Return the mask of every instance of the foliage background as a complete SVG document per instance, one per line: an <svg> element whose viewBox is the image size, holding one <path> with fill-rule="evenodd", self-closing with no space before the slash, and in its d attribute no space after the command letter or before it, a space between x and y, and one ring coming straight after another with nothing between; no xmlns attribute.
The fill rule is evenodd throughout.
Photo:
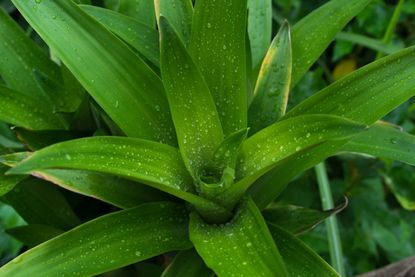
<svg viewBox="0 0 415 277"><path fill-rule="evenodd" d="M332 187L336 203L341 203L345 194L349 199L349 207L338 215L347 272L350 276L368 271L408 257L415 254L415 219L414 215L415 205L415 168L400 163L347 154L332 158L327 162ZM376 58L377 52L360 44L337 39L300 83L290 97L290 107L321 89L331 82L361 66L371 62ZM376 0L346 27L344 32L358 34L381 40L392 16L397 1ZM314 172L310 170L297 178L277 201L283 203L295 204L312 208L321 209L318 188ZM10 206L0 202L0 266L22 251L21 244L7 235L3 230L24 224L24 221ZM275 30L277 30L280 22L285 18L292 24L325 2L325 0L274 0L274 10ZM407 0L404 4L397 28L392 43L398 47L415 45L415 0ZM415 134L415 101L412 99L388 116L388 120L403 127L407 132ZM301 235L302 239L325 258L329 259L328 246L324 225L319 225L311 232ZM108 212L108 207L102 204L80 203L76 196L66 192L64 193L70 203L79 209L87 207L100 207L84 214L85 218L92 217ZM14 135L5 124L0 123L0 151L4 153L7 149L19 147ZM1 6L9 12L27 29L26 24L13 8L8 0L0 0ZM28 29L28 34L35 36ZM40 43L40 39L34 38Z"/></svg>

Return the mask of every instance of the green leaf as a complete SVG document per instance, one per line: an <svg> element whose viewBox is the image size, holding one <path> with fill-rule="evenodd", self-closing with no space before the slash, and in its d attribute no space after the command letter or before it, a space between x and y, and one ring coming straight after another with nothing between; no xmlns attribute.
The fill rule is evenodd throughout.
<svg viewBox="0 0 415 277"><path fill-rule="evenodd" d="M193 14L193 7L192 0L154 0L155 8L158 24L160 25L159 19L161 15L166 18L171 25L176 31L180 38L186 46L190 43L191 33Z"/></svg>
<svg viewBox="0 0 415 277"><path fill-rule="evenodd" d="M185 167L177 149L170 146L140 139L120 137L92 137L55 144L35 153L10 170L10 174L27 174L46 169L69 169L88 170L115 175L143 183L187 201L195 205L200 211L208 216L220 214L226 218L230 213L212 202L193 194L192 180Z"/></svg>
<svg viewBox="0 0 415 277"><path fill-rule="evenodd" d="M303 150L301 150L277 164L275 168L267 174L262 176L250 188L249 193L252 197L260 209L264 208L274 200L286 187L291 180L299 174L323 161L336 153L338 149L348 141L348 139L341 140L324 142Z"/></svg>
<svg viewBox="0 0 415 277"><path fill-rule="evenodd" d="M50 169L35 171L31 174L37 177L46 180L71 191L103 201L124 209L134 207L143 203L168 200L170 197L166 194L145 185L115 176L86 171L74 170L67 170Z"/></svg>
<svg viewBox="0 0 415 277"><path fill-rule="evenodd" d="M39 100L40 98L44 101L43 105L47 105L51 110L49 99L38 83L33 70L39 71L54 79L58 79L60 70L57 65L53 63L43 51L31 40L14 20L6 14L4 10L0 8L0 40L4 42L0 46L0 53L2 53L0 60L0 74L7 87L18 91L27 96L34 97Z"/></svg>
<svg viewBox="0 0 415 277"><path fill-rule="evenodd" d="M248 0L248 30L250 45L252 56L252 68L256 68L259 67L264 57L267 52L271 39L272 33L272 0Z"/></svg>
<svg viewBox="0 0 415 277"><path fill-rule="evenodd" d="M9 168L7 166L0 164L0 196L2 196L10 191L21 181L26 177L24 176L6 176L5 173Z"/></svg>
<svg viewBox="0 0 415 277"><path fill-rule="evenodd" d="M247 137L248 129L244 129L246 130L241 130L232 134L225 138L219 146L215 151L213 162L213 167L218 169L222 171L227 168L230 168L235 170L237 161L238 154L243 142L244 142Z"/></svg>
<svg viewBox="0 0 415 277"><path fill-rule="evenodd" d="M30 150L38 150L45 147L55 143L74 139L82 137L88 135L80 132L58 130L54 131L42 130L44 131L31 131L26 129L20 128L14 128L13 130L16 134L19 140L23 142Z"/></svg>
<svg viewBox="0 0 415 277"><path fill-rule="evenodd" d="M0 269L0 276L46 276L67 275L90 276L95 275L156 256L165 252L190 248L192 244L188 241L187 218L185 209L180 205L167 202L162 202L143 205L132 209L113 213L95 219L38 246L24 253L7 264Z"/></svg>
<svg viewBox="0 0 415 277"><path fill-rule="evenodd" d="M373 0L332 0L314 11L295 24L292 31L293 67L292 84L294 87L335 38L337 34L345 27L348 22L368 5Z"/></svg>
<svg viewBox="0 0 415 277"><path fill-rule="evenodd" d="M127 0L119 0L119 5L118 10L119 12L136 19L145 24L149 27L153 29L155 28L155 21L156 23L154 8L154 2L149 0L133 0L135 1Z"/></svg>
<svg viewBox="0 0 415 277"><path fill-rule="evenodd" d="M223 140L223 134L220 121L217 113L215 105L209 90L200 72L177 35L166 19L162 16L160 19L161 41L161 71L163 80L166 90L175 126L181 152L187 168L192 173L194 178L206 167L208 162L212 160L214 151Z"/></svg>
<svg viewBox="0 0 415 277"><path fill-rule="evenodd" d="M5 230L7 231L5 232L21 242L25 245L31 248L57 236L63 233L63 231L59 229L52 227L44 225L34 224L29 225L21 226Z"/></svg>
<svg viewBox="0 0 415 277"><path fill-rule="evenodd" d="M277 225L282 228L296 235L306 232L310 230L319 224L332 215L340 212L346 207L348 203L347 198L346 201L337 207L333 209L324 211L315 210L303 207L296 206L290 205L279 205L277 204L263 210L262 213L267 222Z"/></svg>
<svg viewBox="0 0 415 277"><path fill-rule="evenodd" d="M262 216L252 200L246 198L238 208L236 213L232 221L224 225L207 225L197 214L192 213L190 219L190 238L199 254L203 259L209 268L213 269L217 275L225 277L230 276L245 276L249 277L254 276L288 276L282 259L268 229Z"/></svg>
<svg viewBox="0 0 415 277"><path fill-rule="evenodd" d="M0 85L0 102L2 103L0 106L0 120L15 125L33 130L42 130L49 129L47 130L66 129L68 124L59 117L54 115L48 107L44 105L39 105L39 99L37 99L27 95Z"/></svg>
<svg viewBox="0 0 415 277"><path fill-rule="evenodd" d="M415 136L404 132L384 123L377 123L370 127L370 129L366 132L359 134L342 146L341 151L363 153L378 157L387 158L404 162L415 166Z"/></svg>
<svg viewBox="0 0 415 277"><path fill-rule="evenodd" d="M197 63L211 92L219 113L225 136L245 128L247 124L246 75L246 50L244 46L246 39L247 0L228 0L222 1L198 0L195 6L195 10L190 48L192 56Z"/></svg>
<svg viewBox="0 0 415 277"><path fill-rule="evenodd" d="M371 125L415 94L415 47L411 47L398 52L368 65L343 78L310 97L292 109L286 116L289 117L306 114L328 114L337 115L348 118L352 120Z"/></svg>
<svg viewBox="0 0 415 277"><path fill-rule="evenodd" d="M86 12L118 36L130 45L151 62L158 67L160 63L159 58L160 53L159 46L159 36L156 30L135 19L110 10L98 7L85 5L79 6Z"/></svg>
<svg viewBox="0 0 415 277"><path fill-rule="evenodd" d="M394 44L386 44L381 41L382 40L375 39L362 35L350 33L342 32L341 32L336 35L336 39L338 40L350 42L359 45L367 47L371 49L379 52L383 52L387 54L392 54L402 49L403 48Z"/></svg>
<svg viewBox="0 0 415 277"><path fill-rule="evenodd" d="M41 180L33 178L29 178L19 183L12 191L4 195L2 199L10 205L30 224L42 224L65 230L72 228L80 224L80 221L60 191L53 185Z"/></svg>
<svg viewBox="0 0 415 277"><path fill-rule="evenodd" d="M384 179L385 183L388 187L393 193L398 201L404 209L411 211L415 211L415 186L413 181L415 176L415 172L414 172L413 168L406 166L402 166L397 168L393 168L388 175L384 174Z"/></svg>
<svg viewBox="0 0 415 277"><path fill-rule="evenodd" d="M265 57L260 70L254 93L254 98L249 108L248 115L248 121L251 128L251 132L255 133L280 119L285 113L287 106L291 83L292 59L291 47L290 28L287 22L282 25L277 35L274 39Z"/></svg>
<svg viewBox="0 0 415 277"><path fill-rule="evenodd" d="M288 276L305 277L340 277L321 257L300 240L288 232L270 223L268 227L275 241L279 248L287 269Z"/></svg>
<svg viewBox="0 0 415 277"><path fill-rule="evenodd" d="M26 19L70 70L85 88L127 135L175 144L175 140L170 119L169 111L163 87L160 79L147 65L122 42L103 26L85 13L73 1L59 0L41 0L19 1L13 0L15 5ZM130 112L119 112L124 110Z"/></svg>
<svg viewBox="0 0 415 277"><path fill-rule="evenodd" d="M171 264L168 266L161 276L164 277L178 277L176 276L185 277L214 277L214 273L208 268L206 266L204 262L194 249L188 249L190 250L185 250L178 253Z"/></svg>
<svg viewBox="0 0 415 277"><path fill-rule="evenodd" d="M266 128L247 139L242 145L237 175L240 178L267 171L277 164L277 163L303 149L331 140L339 140L353 136L367 128L367 126L336 116L314 114L316 115L309 115L299 116L278 122Z"/></svg>
<svg viewBox="0 0 415 277"><path fill-rule="evenodd" d="M308 157L309 150L328 141L341 141L365 130L367 126L340 117L327 115L305 115L290 119L277 122L259 132L245 141L241 148L237 174L236 174L238 181L220 196L219 203L228 208L232 207L253 183L264 174L287 160L292 160L297 162L299 167L308 163L298 163L298 159L304 159ZM272 191L273 193L267 191L266 195L259 194L254 197L267 198L274 195L275 191L284 186L280 184L280 179L271 179L278 180L277 184L273 183L266 183L266 189ZM283 171L278 174L291 174L291 171ZM261 203L261 208L265 207Z"/></svg>

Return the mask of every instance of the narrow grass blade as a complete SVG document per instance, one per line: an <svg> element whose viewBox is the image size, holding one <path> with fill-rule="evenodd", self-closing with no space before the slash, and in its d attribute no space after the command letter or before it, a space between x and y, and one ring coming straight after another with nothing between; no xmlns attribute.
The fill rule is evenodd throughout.
<svg viewBox="0 0 415 277"><path fill-rule="evenodd" d="M74 2L64 0L20 1L14 0L13 2L25 18L76 77L80 82L119 127L129 136L138 137L175 144L175 139L168 107L163 86L157 75L125 44L98 22L84 12ZM124 110L130 112L119 112Z"/></svg>
<svg viewBox="0 0 415 277"><path fill-rule="evenodd" d="M191 32L193 16L193 7L192 0L154 0L155 8L158 24L160 24L159 19L161 15L167 19L172 26L176 31L180 38L186 46L189 44L191 36Z"/></svg>
<svg viewBox="0 0 415 277"><path fill-rule="evenodd" d="M316 253L300 240L288 232L270 223L268 227L277 245L279 246L280 252L284 260L289 276L304 277L340 277L340 275L333 269Z"/></svg>
<svg viewBox="0 0 415 277"><path fill-rule="evenodd" d="M292 61L290 30L287 21L281 28L277 35L274 39L265 57L260 70L254 93L254 98L249 108L248 115L248 122L253 134L279 120L285 113L287 106L291 83Z"/></svg>
<svg viewBox="0 0 415 277"><path fill-rule="evenodd" d="M415 47L411 47L398 52L368 65L341 79L319 92L310 97L292 109L287 115L287 117L306 114L328 114L337 115L366 124L373 124L378 120L411 97L415 95Z"/></svg>
<svg viewBox="0 0 415 277"><path fill-rule="evenodd" d="M94 6L84 5L79 5L82 9L114 33L130 45L152 63L156 66L159 67L160 62L159 57L160 52L159 47L159 36L157 32L154 28L151 28L138 20L107 9Z"/></svg>
<svg viewBox="0 0 415 277"><path fill-rule="evenodd" d="M248 0L248 31L251 51L252 57L252 68L254 69L260 66L265 55L267 51L271 40L272 32L272 0Z"/></svg>
<svg viewBox="0 0 415 277"><path fill-rule="evenodd" d="M131 209L113 213L97 218L42 244L22 254L4 266L0 270L0 276L46 276L67 275L92 276L144 260L166 252L190 248L191 244L188 239L187 220L186 212L183 206L167 202L158 202L144 205Z"/></svg>
<svg viewBox="0 0 415 277"><path fill-rule="evenodd" d="M377 157L393 159L413 165L415 165L415 136L402 131L383 123L377 123L370 127L368 131L356 136L339 149L339 151L354 152L368 154Z"/></svg>
<svg viewBox="0 0 415 277"><path fill-rule="evenodd" d="M292 34L293 48L293 68L292 85L295 86L314 63L326 49L335 38L336 34L342 30L348 22L369 4L373 0L332 0L311 13L294 25Z"/></svg>
<svg viewBox="0 0 415 277"><path fill-rule="evenodd" d="M212 160L214 151L224 139L221 125L212 96L201 74L176 33L173 28L165 18L161 16L160 20L161 40L161 71L169 102L171 111L177 134L180 148L185 164L195 178L208 165L207 163Z"/></svg>
<svg viewBox="0 0 415 277"><path fill-rule="evenodd" d="M209 225L202 221L200 217L195 213L191 214L190 221L190 238L199 254L205 262L217 275L225 277L232 276L250 277L253 276L288 276L284 263L278 250L274 242L262 216L252 200L245 199L238 208L235 216L232 221L225 225Z"/></svg>
<svg viewBox="0 0 415 277"><path fill-rule="evenodd" d="M175 277L179 276L182 277L213 277L216 275L207 267L202 259L194 249L188 249L190 250L185 250L178 253L170 265L166 268L161 277Z"/></svg>
<svg viewBox="0 0 415 277"><path fill-rule="evenodd" d="M197 0L195 7L195 12L193 22L192 37L190 47L190 52L200 68L202 73L213 96L222 124L225 136L245 128L247 124L246 75L246 57L245 48L246 32L247 10L247 0L227 0L223 1L201 0Z"/></svg>

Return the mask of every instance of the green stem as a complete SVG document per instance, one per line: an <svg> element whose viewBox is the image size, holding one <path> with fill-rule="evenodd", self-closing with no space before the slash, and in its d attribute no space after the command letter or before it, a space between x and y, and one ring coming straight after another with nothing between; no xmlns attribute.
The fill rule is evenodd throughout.
<svg viewBox="0 0 415 277"><path fill-rule="evenodd" d="M345 269L343 261L343 256L338 224L335 214L326 220L326 226L331 258L331 263L334 268L341 276L345 276ZM334 205L330 186L325 165L323 161L315 167L320 193L323 209L326 210L334 208Z"/></svg>
<svg viewBox="0 0 415 277"><path fill-rule="evenodd" d="M393 35L395 31L401 12L404 1L405 0L399 0L399 1L395 9L392 17L390 21L387 29L382 40L385 45L389 44L392 41ZM376 58L377 59L381 58L386 55L382 52L378 52Z"/></svg>

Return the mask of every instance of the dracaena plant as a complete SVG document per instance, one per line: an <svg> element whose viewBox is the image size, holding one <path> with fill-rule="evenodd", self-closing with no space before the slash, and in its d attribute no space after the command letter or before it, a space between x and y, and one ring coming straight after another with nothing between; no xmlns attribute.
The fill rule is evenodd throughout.
<svg viewBox="0 0 415 277"><path fill-rule="evenodd" d="M291 27L285 21L272 41L271 0L189 0L119 1L115 11L65 0L13 0L14 5L50 49L50 57L35 44L5 12L0 12L0 75L0 119L11 125L27 149L2 156L2 199L14 206L29 224L8 232L33 247L1 268L0 276L92 276L174 251L175 258L162 274L171 276L339 276L333 269L295 236L327 217L331 213L269 206L296 175L341 151L359 152L414 164L415 138L379 119L415 94L415 48L407 48L364 67L318 92L286 113L289 93L324 51L340 30L371 1L367 0L331 0ZM120 209L91 220L80 219L57 187L49 183L86 196L91 196ZM93 136L87 133L99 128Z"/></svg>

